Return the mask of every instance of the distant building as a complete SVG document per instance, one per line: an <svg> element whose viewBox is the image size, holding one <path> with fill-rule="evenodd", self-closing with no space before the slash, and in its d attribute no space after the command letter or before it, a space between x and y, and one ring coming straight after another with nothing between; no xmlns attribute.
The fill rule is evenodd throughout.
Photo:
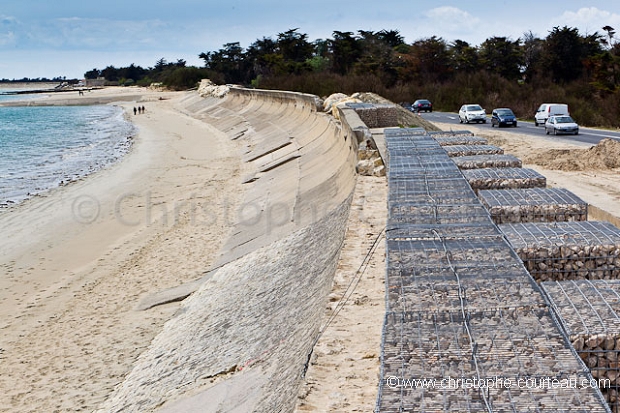
<svg viewBox="0 0 620 413"><path fill-rule="evenodd" d="M106 81L105 78L101 77L100 78L94 79L85 79L84 78L83 83L85 87L102 87L106 85Z"/></svg>

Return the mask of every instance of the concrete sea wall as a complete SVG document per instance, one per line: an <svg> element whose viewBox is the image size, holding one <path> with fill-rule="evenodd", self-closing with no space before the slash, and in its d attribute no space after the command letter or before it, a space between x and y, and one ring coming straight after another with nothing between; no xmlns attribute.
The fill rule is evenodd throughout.
<svg viewBox="0 0 620 413"><path fill-rule="evenodd" d="M213 125L241 144L245 189L238 219L211 274L183 304L177 315L168 322L147 351L140 356L131 372L100 408L100 412L254 411L259 412L291 411L320 326L322 315L344 237L355 179L358 141L369 134L354 112L344 113L340 123L320 112L320 101L314 96L295 93L232 88L224 98L204 97L192 92L182 103L180 109Z"/></svg>

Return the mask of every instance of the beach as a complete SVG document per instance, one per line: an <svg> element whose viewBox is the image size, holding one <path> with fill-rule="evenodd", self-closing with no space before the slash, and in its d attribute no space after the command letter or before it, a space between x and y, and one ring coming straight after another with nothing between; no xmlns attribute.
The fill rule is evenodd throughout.
<svg viewBox="0 0 620 413"><path fill-rule="evenodd" d="M2 276L0 280L0 315L2 336L0 349L0 411L92 411L130 370L132 364L178 307L178 303L165 305L147 313L133 310L141 297L199 278L214 260L230 229L226 213L234 208L240 195L239 158L235 143L207 124L173 110L174 100L183 94L114 89L91 92L87 103L106 103L119 100L139 130L132 151L119 163L77 182L32 199L0 217L0 229L9 236L0 241ZM48 100L60 105L70 103L65 96L52 96ZM133 116L132 107L138 103L145 106L145 114Z"/></svg>

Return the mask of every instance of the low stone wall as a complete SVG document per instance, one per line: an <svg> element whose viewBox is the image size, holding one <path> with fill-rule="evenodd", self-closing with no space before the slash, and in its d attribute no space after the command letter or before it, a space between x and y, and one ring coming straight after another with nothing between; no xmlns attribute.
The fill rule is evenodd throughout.
<svg viewBox="0 0 620 413"><path fill-rule="evenodd" d="M398 110L396 105L390 104L353 103L347 103L346 106L355 110L363 123L369 128L377 128L394 127L398 126Z"/></svg>

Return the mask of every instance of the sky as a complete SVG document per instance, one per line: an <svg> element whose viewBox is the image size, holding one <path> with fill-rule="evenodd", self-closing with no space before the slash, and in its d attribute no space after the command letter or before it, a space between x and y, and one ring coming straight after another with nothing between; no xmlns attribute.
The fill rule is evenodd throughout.
<svg viewBox="0 0 620 413"><path fill-rule="evenodd" d="M604 33L602 27L608 25L617 29L620 40L620 0L589 1L585 0L436 1L318 0L297 1L267 0L256 1L244 0L109 0L100 2L80 0L1 0L0 5L0 79L11 79L53 77L82 78L85 72L110 66L123 67L135 64L146 68L151 67L162 58L171 63L183 58L188 65L203 66L204 62L198 56L201 52L218 51L225 43L239 42L244 49L263 37L276 39L278 34L293 29L308 36L309 41L332 38L334 31L348 32L398 30L408 44L434 35L447 41L462 40L476 46L493 36L508 37L515 40L528 31L544 39L555 26L578 28L581 34Z"/></svg>

